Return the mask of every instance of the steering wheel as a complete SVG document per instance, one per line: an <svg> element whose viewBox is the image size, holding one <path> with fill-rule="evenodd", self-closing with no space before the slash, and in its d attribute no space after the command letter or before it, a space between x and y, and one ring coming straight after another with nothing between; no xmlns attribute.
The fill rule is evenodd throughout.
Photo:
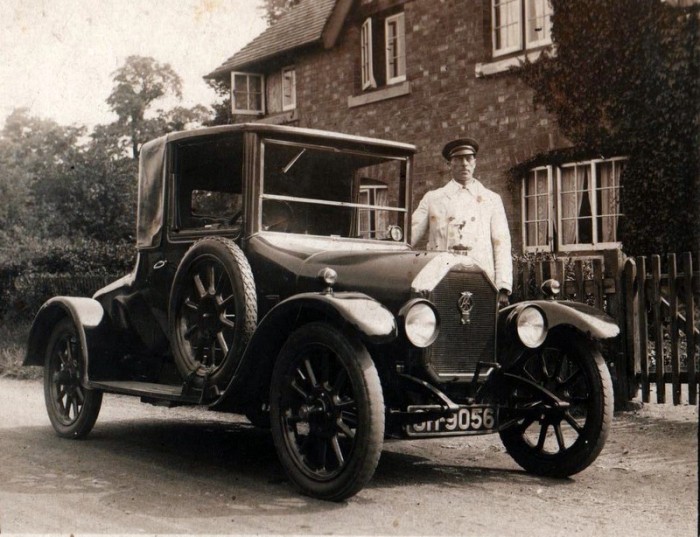
<svg viewBox="0 0 700 537"><path fill-rule="evenodd" d="M268 231L289 232L294 218L294 211L287 201L269 200L263 204L262 219L262 226L263 230Z"/></svg>

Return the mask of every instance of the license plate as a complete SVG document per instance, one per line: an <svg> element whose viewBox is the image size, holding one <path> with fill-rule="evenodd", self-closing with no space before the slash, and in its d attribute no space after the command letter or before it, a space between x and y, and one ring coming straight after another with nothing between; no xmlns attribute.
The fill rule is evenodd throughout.
<svg viewBox="0 0 700 537"><path fill-rule="evenodd" d="M408 436L416 437L454 435L483 434L496 431L498 425L498 408L487 405L466 405L459 408L448 416L407 425L405 429ZM416 413L440 410L440 405L412 405L407 408L408 413Z"/></svg>

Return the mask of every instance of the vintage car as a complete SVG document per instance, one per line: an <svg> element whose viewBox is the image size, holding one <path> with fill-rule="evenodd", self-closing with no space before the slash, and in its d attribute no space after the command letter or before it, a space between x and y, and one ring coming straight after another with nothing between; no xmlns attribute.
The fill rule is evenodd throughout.
<svg viewBox="0 0 700 537"><path fill-rule="evenodd" d="M169 134L144 145L140 154L136 262L132 273L96 292L93 297L53 297L42 306L31 327L25 364L44 365L45 402L51 422L60 437L79 438L88 434L97 420L103 393L128 394L155 405L202 405L212 410L243 414L256 426L270 428L279 458L292 483L305 494L336 502L356 494L373 476L386 438L421 438L498 433L508 453L527 471L560 478L582 471L598 456L606 441L613 410L611 377L598 349L600 340L618 335L618 326L601 312L581 304L551 300L521 302L499 310L497 288L466 252L425 252L410 247L413 145L308 129L259 124L242 124ZM547 290L553 299L558 282L547 281Z"/></svg>

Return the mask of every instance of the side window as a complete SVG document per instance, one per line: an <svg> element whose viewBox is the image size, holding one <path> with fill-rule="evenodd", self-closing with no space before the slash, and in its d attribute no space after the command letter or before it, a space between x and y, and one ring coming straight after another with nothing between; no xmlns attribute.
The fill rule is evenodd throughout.
<svg viewBox="0 0 700 537"><path fill-rule="evenodd" d="M551 44L551 24L552 8L549 0L492 0L491 19L493 53L494 57L520 52L549 45Z"/></svg>
<svg viewBox="0 0 700 537"><path fill-rule="evenodd" d="M264 112L264 80L261 74L250 73L232 72L231 88L232 108L233 113L242 114L258 114Z"/></svg>
<svg viewBox="0 0 700 537"><path fill-rule="evenodd" d="M240 227L243 219L242 166L242 140L239 136L228 138L221 137L189 141L176 148L175 157L175 171L173 175L175 183L176 209L174 228L178 231Z"/></svg>

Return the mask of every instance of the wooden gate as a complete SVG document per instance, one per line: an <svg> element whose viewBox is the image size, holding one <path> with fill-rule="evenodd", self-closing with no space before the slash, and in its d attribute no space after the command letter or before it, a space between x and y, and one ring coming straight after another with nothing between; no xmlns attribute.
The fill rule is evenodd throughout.
<svg viewBox="0 0 700 537"><path fill-rule="evenodd" d="M621 336L605 343L604 354L613 376L616 404L620 408L638 394L640 385L643 402L650 402L652 385L656 386L656 403L666 403L666 385L670 383L673 404L681 404L681 385L687 385L688 402L695 405L698 400L698 371L697 362L700 352L700 272L693 270L693 256L690 254L627 258L619 251L609 251L597 257L544 259L519 265L514 300L543 299L540 287L545 278L555 278L562 283L561 299L585 302L606 312L616 320L621 330Z"/></svg>
<svg viewBox="0 0 700 537"><path fill-rule="evenodd" d="M699 354L700 336L698 313L700 306L700 272L693 270L693 256L687 252L680 255L669 254L663 258L658 255L626 259L624 267L626 353L629 361L629 369L641 386L643 402L650 402L651 385L656 384L656 403L666 403L666 384L671 383L672 400L674 405L681 404L681 384L688 384L688 403L696 405L698 376L696 362Z"/></svg>

